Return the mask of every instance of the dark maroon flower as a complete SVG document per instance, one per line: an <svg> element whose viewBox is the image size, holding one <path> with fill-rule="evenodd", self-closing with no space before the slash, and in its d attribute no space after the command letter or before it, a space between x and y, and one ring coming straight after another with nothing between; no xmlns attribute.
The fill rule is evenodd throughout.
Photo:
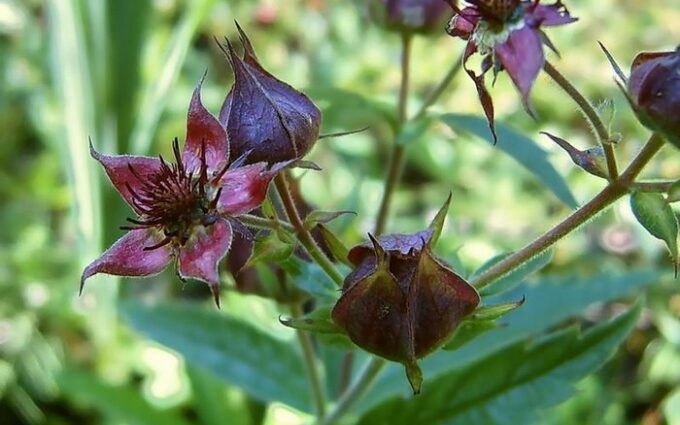
<svg viewBox="0 0 680 425"><path fill-rule="evenodd" d="M638 54L632 64L630 77L627 83L627 91L629 99L641 122L652 130L661 132L671 143L680 148L680 46L674 52L646 52Z"/></svg>
<svg viewBox="0 0 680 425"><path fill-rule="evenodd" d="M450 15L450 8L444 0L371 0L370 7L371 14L378 22L387 26L387 28L394 29L400 32L412 33L411 32L423 33L442 29L446 20Z"/></svg>
<svg viewBox="0 0 680 425"><path fill-rule="evenodd" d="M422 380L422 375L416 361L442 345L452 334L463 318L472 313L480 302L480 298L475 289L432 254L430 246L436 232L430 229L409 235L397 234L382 236L376 239L371 236L371 242L356 246L349 253L349 261L357 267L345 278L341 297L332 311L332 318L348 335L355 344L370 352L390 360L404 364L409 381L415 393L419 392Z"/></svg>
<svg viewBox="0 0 680 425"><path fill-rule="evenodd" d="M484 81L484 75L491 69L495 75L502 70L506 71L521 94L523 105L528 112L533 115L529 98L530 91L545 61L543 43L553 48L540 27L563 25L576 21L559 0L549 5L542 5L539 0L466 0L472 5L461 10L452 5L456 13L450 22L447 32L451 35L468 41L464 57L464 65L475 52L483 56L481 73L478 75L466 67L465 70L474 81L491 130L495 140L494 113L493 103Z"/></svg>
<svg viewBox="0 0 680 425"><path fill-rule="evenodd" d="M146 276L158 274L175 259L179 277L201 280L209 285L219 307L219 286L218 263L227 253L232 242L232 218L252 210L263 202L269 183L282 164L269 168L264 162L236 168L229 167L229 146L227 134L216 118L203 107L200 97L201 82L195 89L188 112L186 138L184 148L181 152L176 138L173 144L174 163L167 163L162 156L158 158L122 155L110 156L99 153L91 146L91 155L102 164L111 182L138 216L128 219L130 225L122 228L129 231L98 258L85 268L81 277L81 292L86 279L98 273L104 273L121 276Z"/></svg>
<svg viewBox="0 0 680 425"><path fill-rule="evenodd" d="M226 129L231 141L232 158L236 159L245 156L245 163L266 162L281 162L300 159L309 151L318 138L322 114L307 96L273 76L260 65L249 39L237 23L237 26L244 49L244 54L242 60L236 53L228 40L223 49L234 71L235 81L222 106L218 119Z"/></svg>

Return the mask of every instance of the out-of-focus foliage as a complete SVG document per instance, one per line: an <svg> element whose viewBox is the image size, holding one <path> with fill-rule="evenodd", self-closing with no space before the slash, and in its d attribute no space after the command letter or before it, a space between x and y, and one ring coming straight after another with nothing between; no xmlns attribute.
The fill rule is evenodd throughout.
<svg viewBox="0 0 680 425"><path fill-rule="evenodd" d="M301 367L291 333L277 319L290 311L262 298L227 293L223 312L213 311L203 285L184 286L169 274L140 281L95 277L82 298L77 297L78 277L82 267L118 236L128 210L107 185L87 150L89 137L104 153L168 154L172 137L183 137L186 108L192 89L207 69L202 99L215 114L231 83L231 72L213 37L236 39L234 18L246 28L264 65L280 79L304 90L323 110L322 134L371 126L366 133L318 142L310 157L324 172L305 171L301 184L306 200L325 211L354 210L359 216L343 216L328 224L349 247L372 229L390 144L396 128L394 106L399 79L398 37L372 25L362 1L300 0L0 0L0 388L0 423L166 423L237 424L298 424L310 419L303 378ZM499 301L527 297L527 303L503 323L456 352L441 352L424 361L425 376L433 382L461 377L464 361L490 366L508 350L521 369L521 356L537 356L538 347L573 350L592 343L606 357L622 338L620 329L633 326L633 331L604 369L581 380L594 369L583 359L566 362L563 370L576 389L547 400L531 399L542 411L534 419L543 424L680 424L680 298L663 243L647 236L624 201L557 245L549 266L530 282L506 280L498 283ZM540 163L518 160L526 151L507 154L470 134L476 127L432 121L406 135L408 156L403 183L396 193L390 229L404 232L418 230L432 219L445 193L453 192L452 206L437 251L465 276L493 257L517 249L570 212L573 202L583 203L599 190L603 183L574 166L568 157L537 133L540 129L564 136L580 148L591 147L594 137L571 101L542 75L532 93L538 121L526 116L506 75L501 75L492 91L500 123L513 127L547 153ZM550 33L561 54L548 57L597 103L613 98L612 131L624 135L616 150L622 160L631 158L646 135L614 85L612 71L595 40L602 41L625 69L639 50L670 50L680 42L680 5L676 1L564 0L579 23ZM460 54L463 43L442 35L415 39L413 49L413 111ZM389 366L354 414L378 414L407 392L399 367ZM431 112L459 117L482 114L471 82L458 77ZM332 300L333 288L313 285L321 271L293 258L283 266L300 288ZM328 395L337 396L343 341L323 347ZM677 152L661 153L646 177L671 178L680 174ZM611 321L625 308L614 301L644 292L648 295L634 328L630 315ZM483 381L473 389L500 394L494 403L523 388L508 386L498 389ZM144 306L143 301L165 302L171 298L183 306ZM463 412L431 412L448 421ZM233 363L228 354L251 359L253 364ZM583 325L582 337L562 325ZM551 391L550 382L523 391ZM523 340L552 332L524 347ZM226 349L211 353L203 343ZM264 404L273 398L287 403Z"/></svg>

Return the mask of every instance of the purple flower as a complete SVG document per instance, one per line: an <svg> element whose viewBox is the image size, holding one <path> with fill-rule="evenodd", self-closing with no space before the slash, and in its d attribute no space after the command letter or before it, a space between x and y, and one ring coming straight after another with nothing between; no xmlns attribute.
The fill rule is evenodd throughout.
<svg viewBox="0 0 680 425"><path fill-rule="evenodd" d="M243 60L238 56L227 39L223 49L234 71L235 81L223 104L218 118L231 138L232 159L244 157L247 164L261 161L280 162L300 159L309 151L318 138L322 114L309 98L289 85L279 80L263 68L258 61L250 40L237 23L237 27L244 49Z"/></svg>
<svg viewBox="0 0 680 425"><path fill-rule="evenodd" d="M121 228L129 231L99 257L86 267L81 276L81 293L86 279L98 273L104 273L121 276L148 276L157 274L172 262L176 262L178 276L182 279L191 278L207 282L212 292L216 303L219 307L219 285L218 264L228 252L233 238L232 223L235 217L257 208L264 200L269 183L284 163L268 168L264 162L241 167L229 167L229 144L226 132L217 119L203 107L200 97L201 81L194 91L188 111L186 140L182 152L176 138L173 143L174 164L162 158L123 155L110 156L99 153L91 146L91 155L101 163L111 182L135 213L136 218L128 218L129 225Z"/></svg>
<svg viewBox="0 0 680 425"><path fill-rule="evenodd" d="M474 82L491 130L495 140L494 111L492 100L484 81L484 76L491 68L495 76L501 69L506 71L521 94L523 105L528 112L533 115L529 99L530 91L545 61L543 43L552 48L552 45L542 31L541 27L564 25L574 22L578 19L571 17L565 6L559 0L549 5L541 5L539 0L466 0L472 5L461 10L452 5L456 13L450 22L446 31L451 35L468 41L464 56L464 66L474 52L484 56L480 75L466 68L465 69Z"/></svg>
<svg viewBox="0 0 680 425"><path fill-rule="evenodd" d="M444 0L372 0L370 4L370 9L371 13L380 23L384 23L387 27L402 32L416 32L421 33L443 28L445 21L450 15L450 8Z"/></svg>
<svg viewBox="0 0 680 425"><path fill-rule="evenodd" d="M444 344L464 318L475 310L481 300L476 290L447 266L444 262L433 255L430 247L434 232L428 229L411 235L395 234L382 236L376 239L371 236L371 242L356 246L350 251L348 258L355 268L345 279L341 296L332 311L332 318L347 334L354 343L368 351L390 360L403 363L414 393L419 393L422 376L416 360L425 356Z"/></svg>
<svg viewBox="0 0 680 425"><path fill-rule="evenodd" d="M632 65L630 77L627 83L627 92L630 101L641 122L652 130L662 132L670 142L680 147L680 46L674 52L645 52L637 55Z"/></svg>

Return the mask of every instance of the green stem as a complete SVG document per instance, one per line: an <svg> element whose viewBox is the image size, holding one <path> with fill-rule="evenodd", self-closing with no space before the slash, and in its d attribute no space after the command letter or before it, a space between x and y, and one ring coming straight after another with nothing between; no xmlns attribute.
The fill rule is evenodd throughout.
<svg viewBox="0 0 680 425"><path fill-rule="evenodd" d="M590 201L577 210L556 226L529 244L497 263L469 282L478 289L482 288L516 268L548 248L594 216L605 209L615 201L627 193L632 185L634 180L644 167L663 145L663 139L655 134L650 139L637 156L623 173L615 180L611 182L597 195Z"/></svg>
<svg viewBox="0 0 680 425"><path fill-rule="evenodd" d="M657 182L636 182L631 185L631 189L637 190L643 192L647 192L666 193L670 189L674 182L661 181Z"/></svg>
<svg viewBox="0 0 680 425"><path fill-rule="evenodd" d="M373 357L366 365L356 380L340 399L335 407L328 415L325 419L318 422L319 425L331 425L337 423L350 409L359 398L366 392L377 377L382 368L386 365L387 361L377 357Z"/></svg>
<svg viewBox="0 0 680 425"><path fill-rule="evenodd" d="M463 54L461 54L459 58L454 63L447 73L437 86L432 90L424 101L417 113L413 116L412 120L416 121L422 117L427 112L428 108L434 104L448 87L454 78L462 68L463 60Z"/></svg>
<svg viewBox="0 0 680 425"><path fill-rule="evenodd" d="M609 179L614 181L618 176L618 168L610 134L607 128L600 118L597 112L590 102L570 83L568 79L557 70L550 62L546 61L544 65L544 71L573 99L590 122L598 139L598 143L602 146L605 154L608 171Z"/></svg>
<svg viewBox="0 0 680 425"><path fill-rule="evenodd" d="M313 344L312 337L305 331L295 330L303 353L304 361L312 391L312 395L316 409L318 417L321 421L324 417L326 412L326 399L324 389L317 365L317 359ZM300 318L303 314L300 304L295 303L291 305L291 314L293 318Z"/></svg>
<svg viewBox="0 0 680 425"><path fill-rule="evenodd" d="M384 232L394 191L399 181L404 163L405 146L396 142L396 139L392 149L382 200L380 205L376 223L375 234L378 235ZM395 139L397 138L407 118L407 108L409 88L410 72L411 42L412 38L410 34L402 34L401 81L397 108L398 116L398 124Z"/></svg>
<svg viewBox="0 0 680 425"><path fill-rule="evenodd" d="M238 216L238 221L247 226L256 228L261 229L267 229L274 230L278 228L282 228L290 232L295 232L294 228L291 224L287 222L274 219L265 218L249 214L245 214Z"/></svg>
<svg viewBox="0 0 680 425"><path fill-rule="evenodd" d="M344 278L327 256L321 250L302 221L290 191L287 180L288 172L282 172L274 180L277 191L280 197L285 211L300 243L311 257L338 286L342 286Z"/></svg>

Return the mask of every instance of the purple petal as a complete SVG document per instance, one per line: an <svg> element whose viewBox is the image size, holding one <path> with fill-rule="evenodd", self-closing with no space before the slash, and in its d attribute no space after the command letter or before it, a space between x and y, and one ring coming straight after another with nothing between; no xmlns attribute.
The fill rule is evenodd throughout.
<svg viewBox="0 0 680 425"><path fill-rule="evenodd" d="M173 257L172 247L168 244L151 250L145 250L144 248L158 245L165 237L154 229L138 229L129 231L100 256L85 268L81 277L81 292L86 279L98 273L104 273L119 276L137 277L154 275L160 273L171 261Z"/></svg>
<svg viewBox="0 0 680 425"><path fill-rule="evenodd" d="M537 5L534 9L527 12L525 19L532 27L537 28L540 26L557 26L572 23L578 20L578 18L572 17L564 6L559 1L551 5Z"/></svg>
<svg viewBox="0 0 680 425"><path fill-rule="evenodd" d="M480 18L479 10L473 7L467 7L463 9L451 19L447 28L447 33L452 36L462 38L467 40L475 28Z"/></svg>
<svg viewBox="0 0 680 425"><path fill-rule="evenodd" d="M231 245L232 239L232 231L230 223L224 219L219 219L212 225L205 227L205 231L196 236L196 240L191 239L187 244L180 249L178 259L178 272L181 278L190 278L200 280L206 282L209 286L218 308L220 304L219 297L219 282L218 264L227 253Z"/></svg>
<svg viewBox="0 0 680 425"><path fill-rule="evenodd" d="M253 164L227 171L220 181L222 190L218 204L218 208L220 212L235 216L249 212L258 207L264 201L269 184L279 169L273 168L268 170L266 163L262 163Z"/></svg>
<svg viewBox="0 0 680 425"><path fill-rule="evenodd" d="M531 109L529 101L529 93L540 71L543 67L545 61L540 36L536 31L529 27L525 27L512 33L506 42L500 45L496 46L495 52L500 61L522 95L522 101L527 110L531 115Z"/></svg>
<svg viewBox="0 0 680 425"><path fill-rule="evenodd" d="M102 164L112 184L134 211L141 213L133 204L133 195L130 189L138 193L140 192L144 183L149 176L158 172L161 164L158 158L126 155L120 155L112 156L101 154L95 150L90 142L90 150L91 156Z"/></svg>
<svg viewBox="0 0 680 425"><path fill-rule="evenodd" d="M202 78L194 90L188 111L187 122L187 132L182 159L187 170L192 171L200 169L201 163L201 154L203 147L205 150L205 157L207 166L209 170L216 170L229 160L229 144L226 131L215 117L210 112L206 110L201 101L200 92L203 81Z"/></svg>

